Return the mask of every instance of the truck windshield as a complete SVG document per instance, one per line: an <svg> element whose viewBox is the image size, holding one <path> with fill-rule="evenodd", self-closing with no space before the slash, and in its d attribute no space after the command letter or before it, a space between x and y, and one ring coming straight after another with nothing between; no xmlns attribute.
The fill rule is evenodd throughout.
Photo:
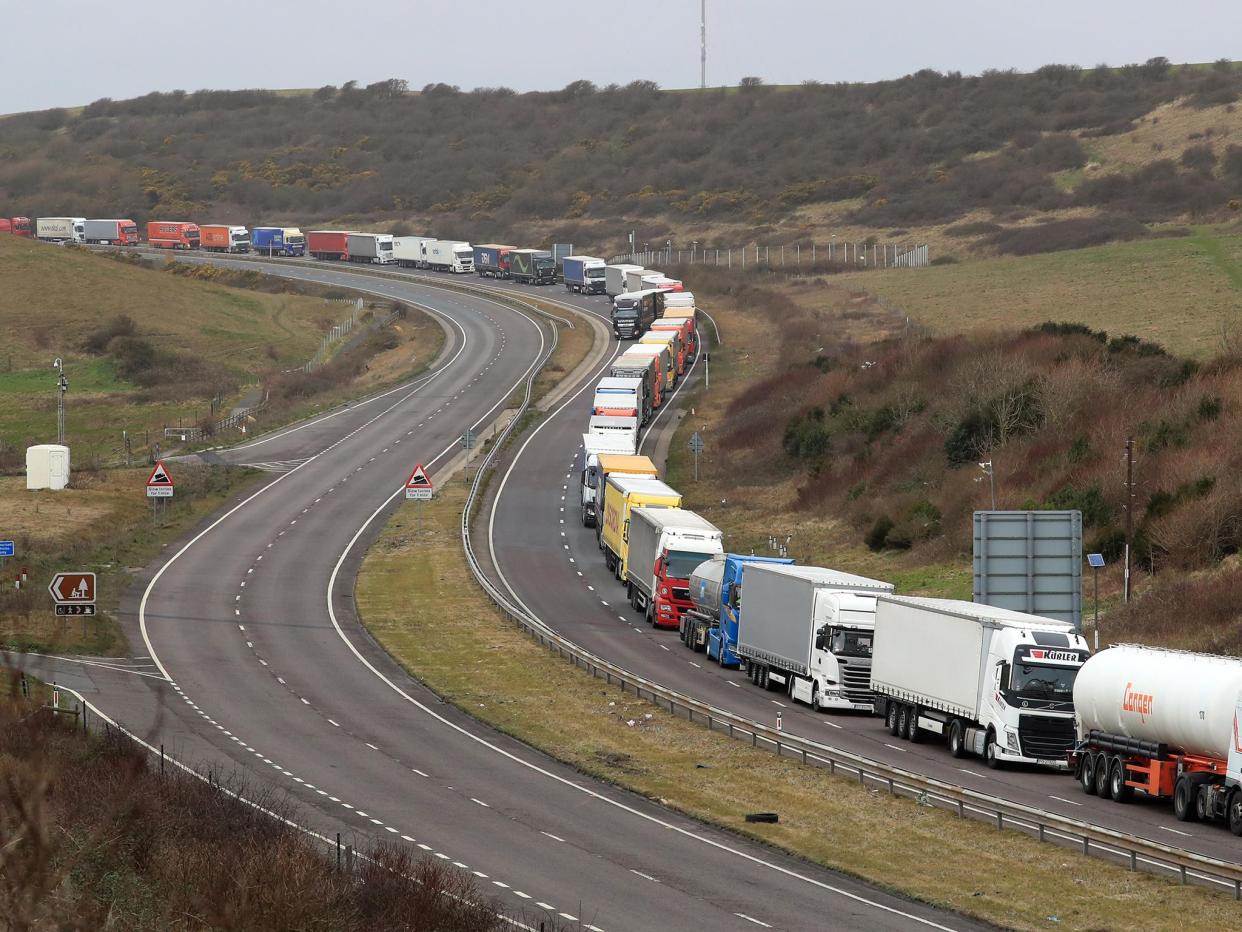
<svg viewBox="0 0 1242 932"><path fill-rule="evenodd" d="M640 316L637 307L618 307L614 309L614 318L624 320L635 320Z"/></svg>
<svg viewBox="0 0 1242 932"><path fill-rule="evenodd" d="M671 579L688 579L694 570L706 560L710 558L710 554L698 552L669 551L667 554L665 576Z"/></svg>
<svg viewBox="0 0 1242 932"><path fill-rule="evenodd" d="M830 628L829 646L830 653L836 656L845 656L868 657L872 656L872 632L853 629Z"/></svg>
<svg viewBox="0 0 1242 932"><path fill-rule="evenodd" d="M473 252L468 249L459 249L454 252L455 256L461 259L468 259L473 260Z"/></svg>
<svg viewBox="0 0 1242 932"><path fill-rule="evenodd" d="M290 236L285 239L285 242L292 245L297 244L302 244L306 241L303 236Z"/></svg>
<svg viewBox="0 0 1242 932"><path fill-rule="evenodd" d="M1054 667L1025 663L1015 663L1011 672L1009 690L1016 697L1026 699L1059 700L1067 701L1072 700L1074 682L1079 668Z"/></svg>
<svg viewBox="0 0 1242 932"><path fill-rule="evenodd" d="M584 272L585 278L590 279L603 279L605 275L604 270L600 268L594 267L592 268L587 268Z"/></svg>
<svg viewBox="0 0 1242 932"><path fill-rule="evenodd" d="M535 260L535 267L539 270L554 270L555 267L552 258L539 258Z"/></svg>

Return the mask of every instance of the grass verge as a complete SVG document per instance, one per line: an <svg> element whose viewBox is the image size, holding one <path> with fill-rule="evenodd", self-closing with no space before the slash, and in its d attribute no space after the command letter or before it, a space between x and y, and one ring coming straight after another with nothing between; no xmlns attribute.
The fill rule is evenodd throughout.
<svg viewBox="0 0 1242 932"><path fill-rule="evenodd" d="M212 511L261 473L243 468L174 465L170 466L176 486L176 495L156 521L144 489L150 466L74 473L72 487L61 491L26 491L24 478L0 477L0 511L5 517L5 530L15 542L17 553L0 572L0 646L19 651L121 656L129 649L116 617L121 596L139 570L158 555L162 547ZM97 573L98 614L92 618L55 617L46 587L55 573L63 570L85 570ZM20 591L14 584L23 569L28 570L28 579Z"/></svg>
<svg viewBox="0 0 1242 932"><path fill-rule="evenodd" d="M555 659L500 616L473 581L462 553L457 529L465 491L450 487L424 508L419 531L410 505L398 510L368 554L356 587L359 609L371 632L412 674L471 715L598 778L623 786L669 807L940 906L1015 928L1162 928L1173 914L1188 928L1216 928L1236 921L1234 904L1207 891L1174 885L901 799L760 752L667 714ZM779 811L778 825L747 825L744 814L756 811Z"/></svg>

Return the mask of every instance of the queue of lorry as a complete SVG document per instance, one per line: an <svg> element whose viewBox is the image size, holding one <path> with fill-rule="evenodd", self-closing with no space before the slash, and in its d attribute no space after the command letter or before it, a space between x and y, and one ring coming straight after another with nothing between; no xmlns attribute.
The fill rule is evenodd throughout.
<svg viewBox="0 0 1242 932"><path fill-rule="evenodd" d="M581 523L593 528L605 565L625 591L632 608L654 627L676 630L683 644L725 668L737 668L759 689L775 690L816 710L875 714L893 737L912 742L939 741L953 757L977 756L991 768L1020 765L1074 774L1084 792L1124 803L1138 793L1170 801L1178 820L1217 819L1242 834L1242 660L1132 646L1113 647L1093 655L1072 623L978 603L898 595L893 584L829 568L797 565L793 560L728 552L722 532L706 518L685 508L681 494L662 480L654 463L640 453L642 428L666 400L696 353L693 294L656 288L665 298L647 306L642 329L628 327L617 338L634 340L596 387L583 446L585 458L580 483ZM605 281L621 275L608 266Z"/></svg>

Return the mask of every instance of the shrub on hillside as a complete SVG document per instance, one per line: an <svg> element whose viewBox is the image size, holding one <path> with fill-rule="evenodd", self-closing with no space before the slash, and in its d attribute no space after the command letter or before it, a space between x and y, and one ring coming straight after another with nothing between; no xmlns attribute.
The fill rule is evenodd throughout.
<svg viewBox="0 0 1242 932"><path fill-rule="evenodd" d="M1147 236L1149 231L1143 224L1129 217L1117 215L1106 215L1098 217L1059 220L1037 225L1002 229L984 239L985 244L1005 254L1026 255L1081 248L1121 240L1131 240Z"/></svg>
<svg viewBox="0 0 1242 932"><path fill-rule="evenodd" d="M88 335L83 344L83 348L86 352L97 355L104 353L114 339L121 337L131 337L137 332L137 326L134 320L127 315L121 314L112 318L106 323Z"/></svg>

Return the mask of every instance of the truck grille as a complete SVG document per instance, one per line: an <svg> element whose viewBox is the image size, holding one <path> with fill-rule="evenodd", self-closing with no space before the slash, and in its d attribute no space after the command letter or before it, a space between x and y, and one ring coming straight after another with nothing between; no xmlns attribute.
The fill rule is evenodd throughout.
<svg viewBox="0 0 1242 932"><path fill-rule="evenodd" d="M850 661L840 660L842 675L842 692L851 702L866 703L874 701L874 694L871 688L870 671L870 664L866 661Z"/></svg>
<svg viewBox="0 0 1242 932"><path fill-rule="evenodd" d="M1064 759L1066 753L1075 743L1075 732L1073 720L1069 718L1056 718L1021 713L1019 717L1019 737L1021 749L1024 756L1039 759Z"/></svg>
<svg viewBox="0 0 1242 932"><path fill-rule="evenodd" d="M671 597L676 600L684 602L690 601L689 592L689 587L673 587L671 590Z"/></svg>

